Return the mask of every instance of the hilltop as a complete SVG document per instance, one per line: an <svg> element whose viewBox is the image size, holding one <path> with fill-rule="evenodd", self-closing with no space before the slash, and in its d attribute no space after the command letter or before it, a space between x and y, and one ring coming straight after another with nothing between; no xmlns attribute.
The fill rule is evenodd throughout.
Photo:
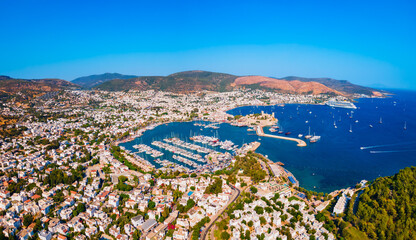
<svg viewBox="0 0 416 240"><path fill-rule="evenodd" d="M275 78L260 76L238 76L229 74L204 71L187 71L175 73L167 76L147 76L109 80L92 88L101 90L112 91L141 90L147 90L151 89L183 93L186 92L192 92L204 90L215 91L227 91L239 88L250 88L267 90L284 93L305 94L325 94L351 96L355 94L365 94L371 96L384 96L381 92L374 89L353 84L345 80L337 80L329 78L311 78L293 77Z"/></svg>
<svg viewBox="0 0 416 240"><path fill-rule="evenodd" d="M122 91L134 89L135 90L146 90L150 89L177 92L192 92L204 90L215 91L223 91L232 90L231 83L238 77L230 74L201 71L188 71L171 74L167 76L146 76L129 79L116 79L108 81L93 88L97 89L111 91Z"/></svg>
<svg viewBox="0 0 416 240"><path fill-rule="evenodd" d="M84 88L90 88L114 79L127 79L136 78L139 76L131 75L125 75L117 73L103 73L105 74L101 74L86 76L77 78L71 81L71 82L79 85Z"/></svg>
<svg viewBox="0 0 416 240"><path fill-rule="evenodd" d="M380 96L380 91L373 88L353 84L346 80L338 80L330 78L306 78L293 76L283 77L282 79L290 81L312 82L315 82L320 83L330 88L343 93L346 94L355 94L353 93L361 94Z"/></svg>
<svg viewBox="0 0 416 240"><path fill-rule="evenodd" d="M66 89L75 89L79 88L79 85L60 79L17 79L7 76L0 76L0 98L7 98L12 97L18 95L22 99L29 99L40 96L44 95L45 93L63 90Z"/></svg>

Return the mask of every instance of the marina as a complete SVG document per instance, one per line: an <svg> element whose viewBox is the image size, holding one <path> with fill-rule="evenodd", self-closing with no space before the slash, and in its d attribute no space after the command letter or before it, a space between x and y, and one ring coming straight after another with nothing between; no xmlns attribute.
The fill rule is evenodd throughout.
<svg viewBox="0 0 416 240"><path fill-rule="evenodd" d="M147 154L148 154L155 158L160 157L164 155L163 153L152 148L144 144L137 144L139 145L134 145L133 148L137 149L139 153L144 152Z"/></svg>
<svg viewBox="0 0 416 240"><path fill-rule="evenodd" d="M201 162L206 162L206 161L201 155L192 153L184 149L159 141L155 141L151 144L162 149L166 150L175 154L181 155L188 158Z"/></svg>
<svg viewBox="0 0 416 240"><path fill-rule="evenodd" d="M372 179L380 176L393 174L397 170L413 164L416 160L414 152L408 151L416 148L416 143L411 143L416 137L413 124L416 120L408 117L411 108L409 102L404 112L404 100L397 100L403 95L397 95L391 99L359 99L356 104L357 108L351 116L351 109L341 108L329 108L323 105L310 105L288 104L283 107L275 106L249 106L238 108L228 111L229 114L244 115L264 112L269 114L274 113L279 122L263 128L264 133L276 136L272 137L259 136L256 132L246 130L254 128L238 122L218 124L219 129L205 128L197 124L209 125L211 123L199 120L192 122L171 123L160 125L151 130L146 130L139 138L120 144L133 152L138 152L131 146L139 144L144 144L165 154L161 157L155 158L144 152L136 154L158 168L171 169L181 166L190 171L200 171L196 168L174 159L173 155L182 157L213 171L218 168L209 161L201 162L177 153L156 147L151 142L158 141L182 149L190 153L199 155L206 161L206 156L216 156L214 152L225 154L217 159L225 165L234 154L238 154L238 147L227 150L217 143L228 140L238 146L257 141L262 143L256 151L267 156L275 162L284 162L286 169L295 175L301 187L327 192L350 185L365 179ZM406 141L408 144L379 147L377 154L370 153L370 149L359 149L363 146L371 146L401 143ZM304 141L307 146L299 148L297 141L282 139L288 137ZM397 161L389 160L393 153ZM378 124L381 116L383 124ZM391 101L397 101L396 107ZM283 135L290 131L290 136ZM353 132L349 132L350 124ZM215 157L211 161L217 161Z"/></svg>
<svg viewBox="0 0 416 240"><path fill-rule="evenodd" d="M190 149L198 152L206 154L214 152L214 150L197 145L183 141L178 138L168 138L164 139L165 142L172 143L179 146L180 146L184 148Z"/></svg>

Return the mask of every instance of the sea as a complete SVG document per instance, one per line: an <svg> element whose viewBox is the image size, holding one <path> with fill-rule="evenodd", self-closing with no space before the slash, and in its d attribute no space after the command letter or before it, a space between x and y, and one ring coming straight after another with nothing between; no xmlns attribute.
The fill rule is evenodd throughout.
<svg viewBox="0 0 416 240"><path fill-rule="evenodd" d="M135 152L133 145L141 143L151 146L155 149L161 150L151 145L153 141L171 137L177 137L185 141L196 143L189 140L189 136L200 135L213 136L218 137L221 141L230 140L239 146L254 141L259 141L262 145L255 151L266 156L273 161L285 163L284 167L294 174L301 186L309 190L328 193L338 189L353 186L362 180L371 181L378 177L393 175L403 168L416 165L416 91L389 90L392 95L387 98L366 98L356 99L357 109L334 108L324 105L294 104L287 104L283 106L246 106L233 109L227 112L233 115L245 115L255 113L274 113L280 128L284 133L290 132L290 137L296 137L300 134L321 136L320 142L310 143L305 147L298 147L295 142L267 137L259 137L252 131L247 131L248 127L238 127L225 123L220 124L218 129L213 129L195 126L195 122L177 122L161 125L152 130L147 131L140 137L130 142L122 143L125 148ZM140 153L141 156L158 166L148 154ZM172 153L161 151L166 154L158 159L171 159ZM278 134L269 132L268 128L264 128L265 133ZM225 151L217 148L218 151ZM210 122L201 122L207 124Z"/></svg>

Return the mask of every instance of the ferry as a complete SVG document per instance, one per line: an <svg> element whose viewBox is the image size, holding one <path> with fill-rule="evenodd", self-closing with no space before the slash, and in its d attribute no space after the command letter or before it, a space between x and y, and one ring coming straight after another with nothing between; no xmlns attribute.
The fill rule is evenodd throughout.
<svg viewBox="0 0 416 240"><path fill-rule="evenodd" d="M327 101L326 104L327 105L331 107L345 108L350 109L357 109L357 108L352 102L346 101L339 101L329 100L331 101Z"/></svg>

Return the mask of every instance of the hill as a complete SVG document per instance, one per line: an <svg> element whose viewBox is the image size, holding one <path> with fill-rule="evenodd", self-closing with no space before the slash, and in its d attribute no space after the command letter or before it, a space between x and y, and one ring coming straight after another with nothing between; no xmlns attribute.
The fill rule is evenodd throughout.
<svg viewBox="0 0 416 240"><path fill-rule="evenodd" d="M171 74L167 76L147 76L128 79L116 79L108 81L93 88L97 89L111 91L123 91L132 89L137 90L146 90L150 89L177 92L192 92L204 90L217 91L223 91L232 90L231 83L238 77L229 74L201 71L188 71Z"/></svg>
<svg viewBox="0 0 416 240"><path fill-rule="evenodd" d="M227 91L239 88L255 88L285 93L312 94L326 94L350 96L354 94L366 94L370 96L382 96L382 93L374 89L353 84L343 80L337 80L329 78L305 78L295 77L275 78L259 76L237 76L229 74L203 71L186 71L164 76L146 76L127 79L116 79L110 80L92 88L101 90L112 91L141 90L147 90L151 89L175 92L192 92L204 90L217 91Z"/></svg>
<svg viewBox="0 0 416 240"><path fill-rule="evenodd" d="M44 94L50 92L58 91L66 89L76 89L80 86L65 80L57 79L15 79L8 76L0 76L0 99L12 97L18 95L22 100L26 100L43 95Z"/></svg>
<svg viewBox="0 0 416 240"><path fill-rule="evenodd" d="M345 80L338 80L330 78L306 78L293 76L283 77L282 79L290 81L312 82L315 82L320 83L330 88L340 92L345 95L360 94L372 95L377 96L381 96L379 91L372 88L362 86L350 83L349 81Z"/></svg>
<svg viewBox="0 0 416 240"><path fill-rule="evenodd" d="M84 88L91 88L95 86L114 79L127 79L136 78L139 76L131 75L125 75L117 73L105 73L103 74L86 76L77 78L71 81L71 82L79 85Z"/></svg>
<svg viewBox="0 0 416 240"><path fill-rule="evenodd" d="M376 179L360 196L358 206L356 213L348 212L345 219L366 234L372 239L416 239L416 167L411 167L399 171L396 175L389 177L381 177Z"/></svg>
<svg viewBox="0 0 416 240"><path fill-rule="evenodd" d="M322 94L327 94L342 95L342 93L326 86L320 83L314 81L304 82L296 80L292 81L283 80L279 79L271 78L260 76L248 76L244 77L239 77L233 82L232 86L254 86L271 89L284 93L310 94L315 94L313 95Z"/></svg>

